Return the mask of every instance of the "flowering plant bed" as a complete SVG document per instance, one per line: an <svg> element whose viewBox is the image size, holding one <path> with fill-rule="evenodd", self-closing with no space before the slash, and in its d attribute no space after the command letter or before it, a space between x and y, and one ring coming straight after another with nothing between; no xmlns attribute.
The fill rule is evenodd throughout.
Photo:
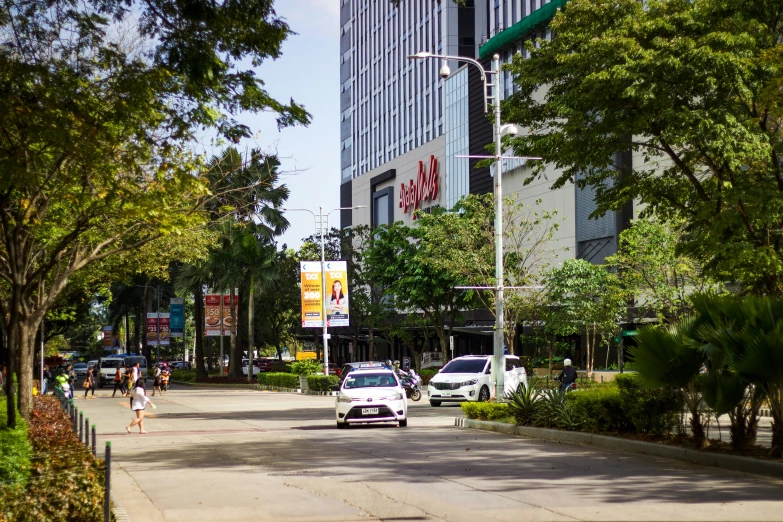
<svg viewBox="0 0 783 522"><path fill-rule="evenodd" d="M93 457L89 449L82 444L72 430L70 420L55 397L48 396L35 396L28 426L28 437L32 446L30 472L26 484L0 489L0 519L19 521L73 521L98 522L103 519L105 469L103 461Z"/></svg>

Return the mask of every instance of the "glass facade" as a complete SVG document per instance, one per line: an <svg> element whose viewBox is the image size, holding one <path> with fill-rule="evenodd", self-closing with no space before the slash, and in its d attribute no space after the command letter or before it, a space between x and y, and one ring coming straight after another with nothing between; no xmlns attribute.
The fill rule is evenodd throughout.
<svg viewBox="0 0 783 522"><path fill-rule="evenodd" d="M445 81L445 144L446 208L450 209L463 197L469 193L469 169L470 161L466 158L456 158L455 155L469 155L469 111L468 88L468 71L467 66L463 66Z"/></svg>

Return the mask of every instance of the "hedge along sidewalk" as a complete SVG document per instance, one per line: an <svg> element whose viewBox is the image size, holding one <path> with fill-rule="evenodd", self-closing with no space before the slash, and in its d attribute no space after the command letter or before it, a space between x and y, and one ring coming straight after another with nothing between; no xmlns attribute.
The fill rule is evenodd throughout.
<svg viewBox="0 0 783 522"><path fill-rule="evenodd" d="M626 439L617 437L580 432L522 426L504 423L478 420L456 417L455 426L495 432L502 434L576 444L588 444L604 449L615 450L673 459L706 466L711 466L741 472L783 477L783 463L772 462L753 458L706 452L673 446Z"/></svg>
<svg viewBox="0 0 783 522"><path fill-rule="evenodd" d="M174 381L170 381L171 383L181 385L192 387L200 387L212 389L239 389L287 393L291 393L318 396L336 396L338 392L321 392L309 390L302 391L301 389L274 387L255 384L226 384L204 383Z"/></svg>

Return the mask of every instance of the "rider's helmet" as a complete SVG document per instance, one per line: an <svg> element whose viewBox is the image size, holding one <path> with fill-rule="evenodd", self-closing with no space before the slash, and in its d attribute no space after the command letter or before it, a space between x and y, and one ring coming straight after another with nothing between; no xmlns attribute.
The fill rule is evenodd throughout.
<svg viewBox="0 0 783 522"><path fill-rule="evenodd" d="M391 367L392 365L392 361L390 360L386 360L385 365Z"/></svg>
<svg viewBox="0 0 783 522"><path fill-rule="evenodd" d="M394 366L398 367L400 366L400 362L399 360L395 360L394 362Z"/></svg>
<svg viewBox="0 0 783 522"><path fill-rule="evenodd" d="M568 367L572 365L572 361L571 360L566 358L563 363L564 365L564 367Z"/></svg>

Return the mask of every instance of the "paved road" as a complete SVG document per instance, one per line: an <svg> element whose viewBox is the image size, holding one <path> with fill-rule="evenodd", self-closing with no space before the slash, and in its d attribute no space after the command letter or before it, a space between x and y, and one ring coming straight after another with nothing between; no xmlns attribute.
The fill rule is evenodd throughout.
<svg viewBox="0 0 783 522"><path fill-rule="evenodd" d="M245 391L175 388L156 402L157 409L146 424L149 435L128 434L123 430L131 417L127 401L99 391L99 400L77 402L97 425L100 441L112 440L114 496L133 521L365 521L369 520L528 521L591 520L783 520L783 482L764 477L731 472L668 460L494 434L453 427L453 417L461 411L453 407L432 408L425 402L411 404L409 428L381 426L334 430L333 398Z"/></svg>

